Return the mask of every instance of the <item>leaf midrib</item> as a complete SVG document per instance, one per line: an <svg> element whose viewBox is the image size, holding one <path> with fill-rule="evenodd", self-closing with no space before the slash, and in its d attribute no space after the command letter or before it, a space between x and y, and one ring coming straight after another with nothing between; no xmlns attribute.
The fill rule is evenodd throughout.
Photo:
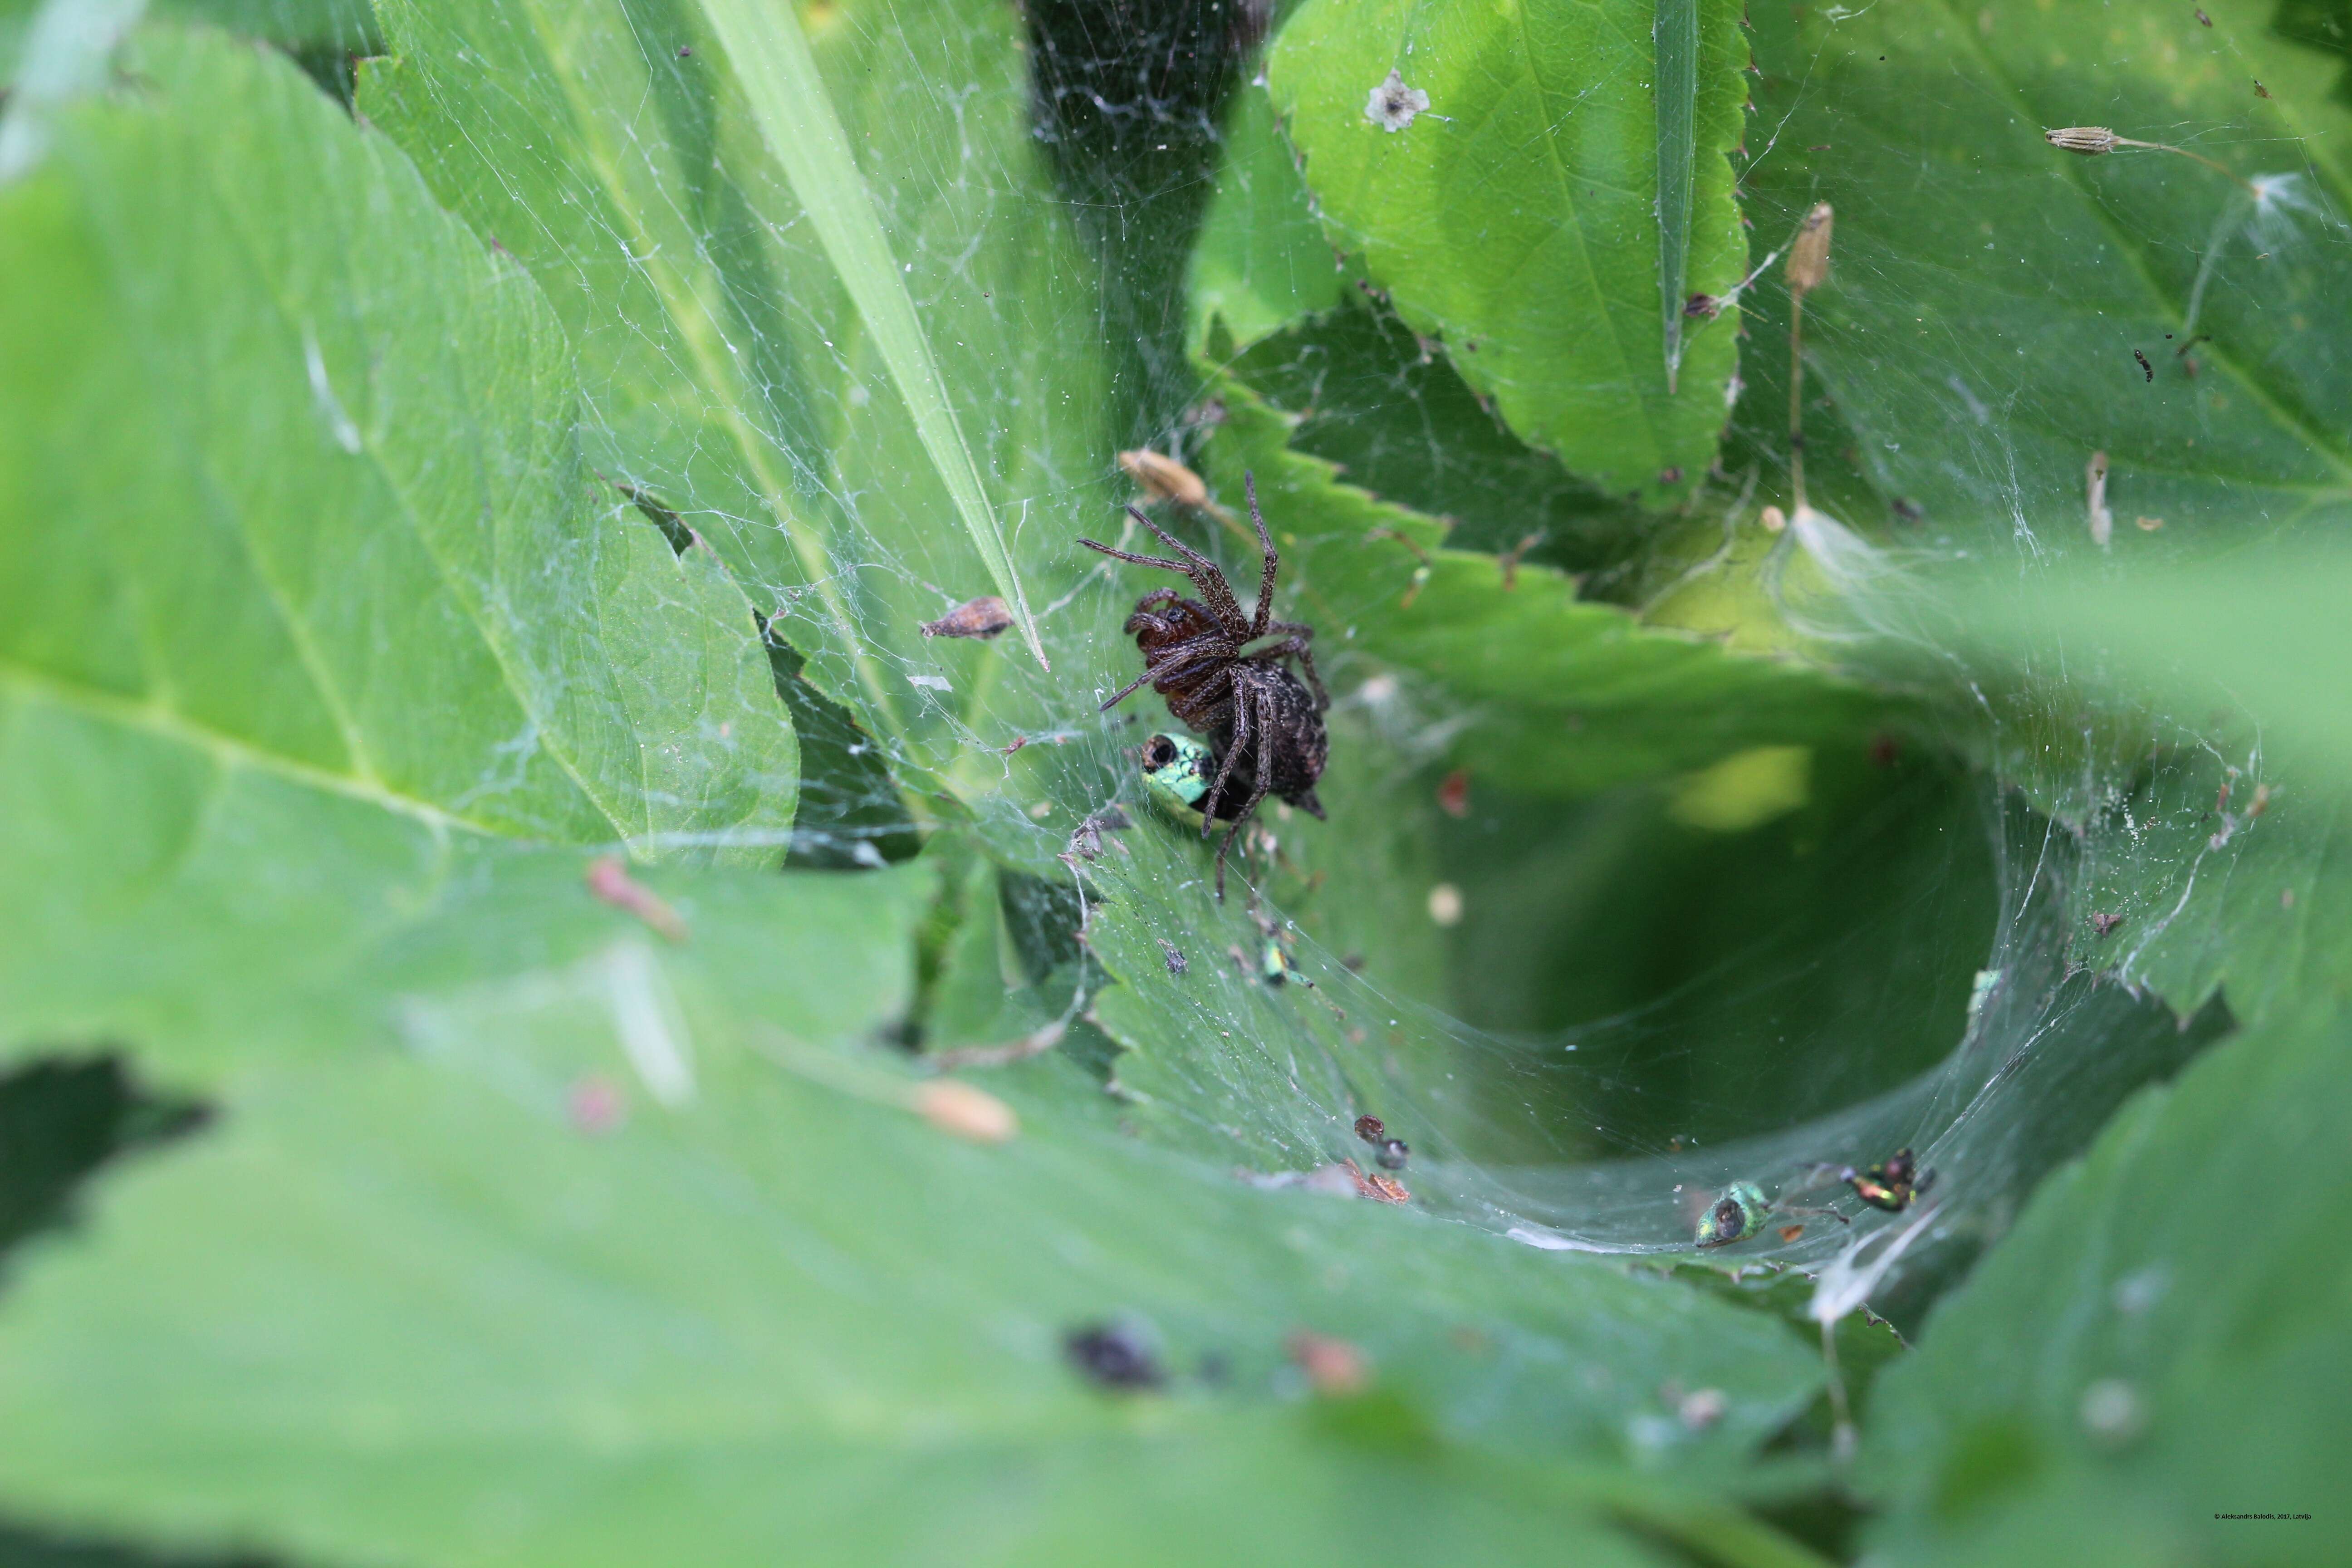
<svg viewBox="0 0 2352 1568"><path fill-rule="evenodd" d="M1556 126L1547 110L1553 96L1537 68L1536 52L1528 30L1526 5L1515 6L1514 23L1518 34L1527 78L1547 112L1542 141L1547 162L1552 168L1562 203L1572 220L1563 226L1572 233L1579 264L1582 268L1590 293L1606 326L1609 344L1623 382L1633 395L1654 458L1662 458L1668 449L1649 403L1639 388L1612 302L1604 293L1586 240L1581 210L1576 201L1565 163L1561 160L1553 132Z"/></svg>
<svg viewBox="0 0 2352 1568"><path fill-rule="evenodd" d="M408 535L432 566L449 600L463 613L498 668L504 689L553 760L588 804L612 826L617 837L627 838L631 830L621 819L620 805L592 784L564 742L565 731L535 707L518 675L509 643L470 595L459 591L457 578L424 521L412 495L380 451L372 432L360 430L355 420L352 426L361 435L361 451L400 510ZM207 160L204 171L216 207L225 214L224 227L246 257L251 273L274 307L281 325L290 332L298 331L296 315L242 226L243 209L220 184L217 168ZM250 517L236 509L237 534L282 621L300 649L310 650L313 642L266 569L269 559L250 530ZM340 726L348 706L323 667L314 668L307 659L305 668ZM366 148L379 183L389 184L393 176L374 147ZM371 766L358 780L383 791L382 780ZM454 360L461 381L468 365L462 355ZM353 764L364 764L366 751L353 747ZM461 255L472 237L467 231L457 239ZM478 458L479 441L468 443L467 455ZM420 189L414 194L428 204L431 196Z"/></svg>
<svg viewBox="0 0 2352 1568"><path fill-rule="evenodd" d="M505 826L481 822L387 786L378 780L341 773L255 746L247 741L209 726L163 702L136 700L11 659L0 658L0 682L35 700L199 751L224 769L244 769L362 803L423 823L440 832L460 832L520 842L518 836Z"/></svg>

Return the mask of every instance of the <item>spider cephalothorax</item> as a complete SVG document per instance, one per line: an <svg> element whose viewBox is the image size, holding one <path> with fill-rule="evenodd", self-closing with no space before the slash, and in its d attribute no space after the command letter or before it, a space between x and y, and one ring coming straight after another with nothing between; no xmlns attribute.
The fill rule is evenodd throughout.
<svg viewBox="0 0 2352 1568"><path fill-rule="evenodd" d="M1164 698L1172 715L1208 737L1218 762L1215 778L1201 805L1203 837L1220 816L1233 820L1216 857L1216 887L1222 898L1225 858L1234 838L1268 793L1318 816L1324 814L1314 790L1328 754L1323 715L1330 700L1312 665L1310 626L1270 618L1279 560L1255 501L1253 478L1244 476L1250 511L1262 548L1262 586L1253 614L1244 616L1225 577L1213 562L1168 534L1133 505L1128 512L1181 558L1174 560L1131 553L1088 539L1079 542L1120 560L1184 574L1201 596L1194 600L1165 587L1145 595L1123 626L1145 655L1145 672L1101 705L1106 710L1148 682ZM1237 811L1225 804L1227 784L1245 752L1251 755L1247 797ZM1268 636L1279 639L1254 651L1248 645ZM1304 682L1287 666L1295 658L1304 669Z"/></svg>

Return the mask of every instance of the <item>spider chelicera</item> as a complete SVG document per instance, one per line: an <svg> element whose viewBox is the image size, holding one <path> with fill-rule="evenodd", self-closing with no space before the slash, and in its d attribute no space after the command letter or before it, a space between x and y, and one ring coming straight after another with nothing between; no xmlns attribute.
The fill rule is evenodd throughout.
<svg viewBox="0 0 2352 1568"><path fill-rule="evenodd" d="M1221 816L1234 822L1216 852L1216 896L1223 899L1225 860L1234 839L1268 793L1320 818L1325 815L1313 788L1326 765L1328 745L1322 716L1330 700L1311 659L1312 627L1270 618L1279 561L1255 498L1254 476L1244 474L1249 510L1262 549L1262 585L1253 614L1244 616L1226 578L1213 562L1167 533L1133 504L1126 510L1181 559L1139 555L1085 538L1078 542L1121 561L1181 573L1188 577L1201 597L1186 598L1171 587L1144 595L1121 629L1134 637L1146 660L1144 673L1101 705L1106 711L1148 682L1163 697L1171 714L1208 738L1218 761L1215 777L1201 804L1203 838ZM1246 799L1236 812L1225 801L1227 784L1244 752L1254 747L1255 759ZM1280 639L1253 652L1248 645L1269 636ZM1287 666L1295 658L1305 670L1304 683Z"/></svg>

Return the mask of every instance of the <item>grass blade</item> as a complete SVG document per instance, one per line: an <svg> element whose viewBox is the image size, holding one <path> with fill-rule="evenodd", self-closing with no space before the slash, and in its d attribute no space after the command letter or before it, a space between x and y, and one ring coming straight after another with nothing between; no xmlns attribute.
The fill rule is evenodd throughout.
<svg viewBox="0 0 2352 1568"><path fill-rule="evenodd" d="M1050 668L1015 571L932 353L793 6L771 0L704 0L704 11L730 60L769 149L784 171L884 359L921 439L1001 594L1007 599L1033 654Z"/></svg>

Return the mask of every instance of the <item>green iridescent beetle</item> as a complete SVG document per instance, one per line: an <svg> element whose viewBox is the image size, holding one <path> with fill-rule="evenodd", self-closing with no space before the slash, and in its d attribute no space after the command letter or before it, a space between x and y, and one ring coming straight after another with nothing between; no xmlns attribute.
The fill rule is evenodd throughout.
<svg viewBox="0 0 2352 1568"><path fill-rule="evenodd" d="M1757 1185L1744 1181L1732 1183L1721 1192L1696 1227L1695 1243L1701 1247L1725 1247L1754 1237L1769 1220L1777 1217L1793 1219L1817 1217L1850 1226L1851 1218L1832 1209L1792 1206L1783 1200L1767 1200ZM1784 1238L1793 1238L1792 1234L1784 1232Z"/></svg>
<svg viewBox="0 0 2352 1568"><path fill-rule="evenodd" d="M1197 829L1203 820L1198 805L1213 783L1217 760L1208 745L1193 738L1154 733L1145 743L1141 754L1142 778L1148 797L1159 807L1179 822Z"/></svg>
<svg viewBox="0 0 2352 1568"><path fill-rule="evenodd" d="M1299 970L1282 934L1277 931L1265 934L1261 944L1260 977L1265 984L1277 986L1294 983L1313 990L1315 983Z"/></svg>
<svg viewBox="0 0 2352 1568"><path fill-rule="evenodd" d="M1748 1182L1735 1182L1724 1190L1699 1222L1695 1237L1696 1244L1703 1247L1725 1246L1747 1239L1758 1233L1773 1209L1758 1187Z"/></svg>

